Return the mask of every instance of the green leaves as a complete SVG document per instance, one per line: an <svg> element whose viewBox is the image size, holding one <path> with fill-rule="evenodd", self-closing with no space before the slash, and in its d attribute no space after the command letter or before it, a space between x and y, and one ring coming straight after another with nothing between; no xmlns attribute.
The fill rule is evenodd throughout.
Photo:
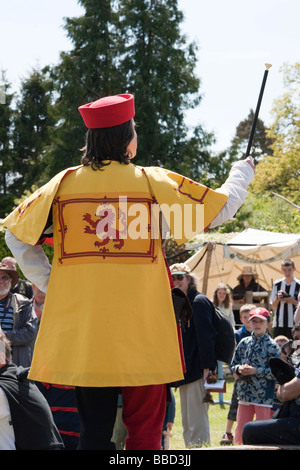
<svg viewBox="0 0 300 470"><path fill-rule="evenodd" d="M187 43L180 31L180 26L183 16L177 7L177 0L121 0L117 1L99 0L79 1L85 9L85 15L79 18L67 18L65 28L74 48L68 53L62 53L60 63L52 71L55 89L58 94L54 107L61 123L56 129L52 148L49 154L50 175L66 166L80 163L78 149L83 146L85 130L81 122L77 107L106 95L130 92L135 95L136 111L136 119L138 127L138 151L135 163L143 165L162 165L174 170L179 168L183 161L187 176L202 173L198 170L202 164L201 151L203 147L203 131L200 139L196 131L190 138L184 120L184 111L200 103L199 86L200 82L193 72L196 62L196 45ZM58 149L62 159L57 162Z"/></svg>
<svg viewBox="0 0 300 470"><path fill-rule="evenodd" d="M252 186L253 193L257 195L264 193L270 194L273 191L289 199L296 204L300 203L299 189L300 167L300 113L299 109L300 99L300 62L293 66L285 65L282 69L284 76L284 81L287 91L280 98L275 101L273 112L275 118L268 133L269 137L273 140L273 154L261 161L257 168L257 173Z"/></svg>

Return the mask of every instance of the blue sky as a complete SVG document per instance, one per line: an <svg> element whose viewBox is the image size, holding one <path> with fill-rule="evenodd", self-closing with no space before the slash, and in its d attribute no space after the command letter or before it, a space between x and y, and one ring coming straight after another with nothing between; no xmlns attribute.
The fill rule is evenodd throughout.
<svg viewBox="0 0 300 470"><path fill-rule="evenodd" d="M206 129L215 133L217 140L214 150L223 150L228 147L239 122L247 116L251 108L255 109L266 63L272 63L261 107L260 116L268 126L272 120L271 110L275 101L285 92L282 73L280 69L284 63L294 64L300 61L300 0L294 0L204 0L178 0L178 6L185 14L185 19L181 27L189 41L196 41L199 47L196 73L201 79L200 91L203 95L203 99L199 107L195 110L187 112L186 119L188 124L192 126L201 123ZM14 90L18 91L20 79L28 76L34 67L57 63L61 51L68 50L71 46L63 28L63 17L79 16L83 10L75 0L0 0L0 68L5 70Z"/></svg>

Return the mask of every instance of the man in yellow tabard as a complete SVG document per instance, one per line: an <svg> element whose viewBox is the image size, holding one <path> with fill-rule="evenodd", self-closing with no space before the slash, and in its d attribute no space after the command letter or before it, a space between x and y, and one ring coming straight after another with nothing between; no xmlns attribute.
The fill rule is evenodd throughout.
<svg viewBox="0 0 300 470"><path fill-rule="evenodd" d="M159 450L166 399L166 384L183 378L183 373L176 324L160 236L159 212L179 245L190 238L192 221L196 221L198 231L222 223L234 215L246 196L246 189L254 174L251 158L235 164L225 184L216 192L182 176L161 168L140 168L131 163L137 149L137 138L134 126L134 98L131 94L103 98L78 108L88 129L85 150L80 166L64 170L17 207L5 220L7 243L25 276L47 294L29 377L34 380L75 386L82 425L80 449L101 449L114 448L110 440L116 412L118 391L122 388L123 406L123 419L128 431L126 448L131 450L146 449ZM54 257L51 267L40 244L53 232Z"/></svg>

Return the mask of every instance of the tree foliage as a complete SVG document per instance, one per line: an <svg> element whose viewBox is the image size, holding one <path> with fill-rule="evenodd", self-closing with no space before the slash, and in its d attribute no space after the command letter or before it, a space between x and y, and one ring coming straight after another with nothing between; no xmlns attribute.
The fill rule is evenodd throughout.
<svg viewBox="0 0 300 470"><path fill-rule="evenodd" d="M249 193L244 203L238 211L235 217L235 219L227 222L217 229L219 231L223 233L227 233L244 230L244 228L249 227L260 230L264 230L273 232L288 233L300 233L300 212L291 205L287 203L281 198L264 194L257 195L252 193Z"/></svg>
<svg viewBox="0 0 300 470"><path fill-rule="evenodd" d="M30 76L22 81L21 88L14 111L11 105L12 98L7 94L7 105L1 108L0 117L2 130L0 152L1 165L0 178L2 197L1 218L11 209L12 201L34 184L42 185L63 168L80 164L81 149L84 145L86 129L78 110L79 106L104 96L122 93L134 93L139 140L136 163L144 165L160 165L205 183L209 183L212 168L210 146L213 142L214 136L199 125L189 130L185 122L185 111L198 105L202 99L199 92L200 80L195 74L197 46L193 43L189 43L179 29L184 18L177 5L177 0L78 0L85 12L81 17L65 18L65 31L72 44L70 51L61 52L58 64L46 66L42 71L33 70Z"/></svg>
<svg viewBox="0 0 300 470"><path fill-rule="evenodd" d="M78 18L66 18L65 28L73 46L72 51L61 53L60 62L55 68L46 70L53 81L56 98L53 108L53 114L57 121L53 134L53 143L48 152L48 177L65 167L78 164L80 160L79 149L83 146L85 130L77 108L81 105L107 95L127 92L135 94L136 110L136 120L138 125L139 143L136 163L144 165L162 165L195 178L201 175L201 167L209 158L208 146L212 143L212 136L199 126L188 137L188 129L184 121L184 111L199 104L201 97L199 93L200 80L195 76L194 70L196 63L196 44L187 44L186 39L181 33L180 27L183 17L177 6L177 0L80 0L80 4L85 8L85 14Z"/></svg>
<svg viewBox="0 0 300 470"><path fill-rule="evenodd" d="M49 112L49 108L51 103L51 91L47 88L48 83L42 73L38 70L34 70L29 77L23 80L21 87L21 96L17 99L14 120L14 130L12 139L14 156L13 169L15 176L11 189L14 193L15 197L20 197L25 189L29 188L34 184L40 184L43 180L42 176L44 169L46 148L50 143L50 129L54 122Z"/></svg>
<svg viewBox="0 0 300 470"><path fill-rule="evenodd" d="M52 109L52 114L56 122L52 132L52 143L47 152L47 167L45 173L46 179L65 168L69 166L78 165L80 161L80 150L83 146L86 130L78 110L79 106L104 96L124 92L124 78L119 67L120 56L123 52L122 41L118 28L119 21L118 14L113 11L113 1L107 0L80 0L79 2L85 9L84 15L78 18L66 18L64 27L73 47L70 51L61 53L59 63L55 66L45 68L45 72L52 81L55 94L55 99Z"/></svg>
<svg viewBox="0 0 300 470"><path fill-rule="evenodd" d="M255 164L256 164L264 158L273 154L272 145L274 143L274 139L268 135L268 130L262 120L259 117L257 120L250 153L254 160ZM245 155L247 148L254 118L254 111L251 109L246 119L240 122L236 128L236 132L231 144L230 153L231 157L237 157L241 158L241 156Z"/></svg>
<svg viewBox="0 0 300 470"><path fill-rule="evenodd" d="M13 172L13 153L11 140L13 131L13 112L12 103L14 94L10 92L11 85L7 80L5 71L1 71L1 84L4 90L4 102L0 104L0 214L5 214L8 207L11 207L14 198L10 191L10 186L12 183L14 177Z"/></svg>
<svg viewBox="0 0 300 470"><path fill-rule="evenodd" d="M201 164L200 149L206 147L204 132L199 127L190 140L187 136L187 129L184 119L184 111L199 104L201 97L199 93L200 80L195 75L194 70L196 63L196 47L194 43L187 44L185 36L181 35L180 26L183 20L183 14L178 9L176 0L120 0L121 25L122 35L125 40L125 55L121 63L122 72L127 78L127 89L136 96L136 116L140 135L137 162L143 165L163 165L178 171L192 172Z"/></svg>
<svg viewBox="0 0 300 470"><path fill-rule="evenodd" d="M282 70L284 74L284 83L287 90L283 96L276 100L273 110L274 121L269 130L269 136L274 140L273 147L273 155L262 160L257 167L257 173L254 181L252 185L252 190L255 195L265 194L269 195L275 192L287 198L296 204L300 203L299 189L300 167L300 63L296 63L294 66L288 65L283 66Z"/></svg>
<svg viewBox="0 0 300 470"><path fill-rule="evenodd" d="M224 183L234 162L244 157L247 149L252 125L254 117L254 113L251 109L248 116L237 125L235 134L228 149L226 149L214 155L211 155L207 163L207 175L211 177L210 186L213 187L218 187ZM268 136L268 129L260 118L258 118L254 135L251 148L251 156L253 157L255 164L264 158L273 154L272 146L274 139Z"/></svg>

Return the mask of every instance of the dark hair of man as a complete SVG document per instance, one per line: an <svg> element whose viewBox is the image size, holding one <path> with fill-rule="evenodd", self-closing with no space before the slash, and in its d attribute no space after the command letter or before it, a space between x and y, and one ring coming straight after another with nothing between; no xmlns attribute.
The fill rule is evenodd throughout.
<svg viewBox="0 0 300 470"><path fill-rule="evenodd" d="M82 151L84 152L81 159L81 163L85 166L91 165L93 170L100 170L105 166L109 165L111 161L117 161L121 163L128 164L130 163L130 156L127 148L134 136L134 123L133 119L120 125L112 127L106 128L88 129L86 136L86 144Z"/></svg>
<svg viewBox="0 0 300 470"><path fill-rule="evenodd" d="M292 266L294 268L295 266L294 261L290 259L286 259L282 261L281 266Z"/></svg>
<svg viewBox="0 0 300 470"><path fill-rule="evenodd" d="M0 328L0 351L5 353L6 362L9 363L12 361L11 348L11 344L10 342L3 331Z"/></svg>

